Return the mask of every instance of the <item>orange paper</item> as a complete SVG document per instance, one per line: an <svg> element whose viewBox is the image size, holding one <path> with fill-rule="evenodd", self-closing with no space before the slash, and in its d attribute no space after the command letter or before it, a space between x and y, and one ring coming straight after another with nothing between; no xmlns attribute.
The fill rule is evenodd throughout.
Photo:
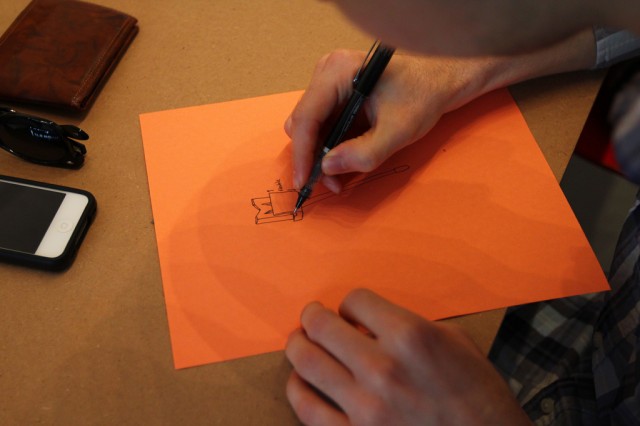
<svg viewBox="0 0 640 426"><path fill-rule="evenodd" d="M552 298L604 290L609 287L596 259L554 177L509 93L504 90L494 92L443 118L425 139L396 154L372 174L352 176L343 194L336 197L320 186L296 218L291 214L297 193L292 190L289 140L282 128L285 120L302 93L296 92L147 114L140 117L175 366L181 368L283 349L288 334L298 325L302 307L314 299L334 308L351 289L365 286L432 320Z"/></svg>

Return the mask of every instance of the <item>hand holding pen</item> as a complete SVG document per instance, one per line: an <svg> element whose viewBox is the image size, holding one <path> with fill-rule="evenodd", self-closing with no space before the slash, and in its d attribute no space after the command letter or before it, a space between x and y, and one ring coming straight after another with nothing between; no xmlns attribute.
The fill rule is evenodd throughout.
<svg viewBox="0 0 640 426"><path fill-rule="evenodd" d="M360 108L375 86L393 55L394 49L375 42L363 64L353 80L353 92L348 101L324 142L323 146L316 159L306 184L301 190L294 211L294 215L311 194L315 185L322 174L322 160L329 151L342 142Z"/></svg>

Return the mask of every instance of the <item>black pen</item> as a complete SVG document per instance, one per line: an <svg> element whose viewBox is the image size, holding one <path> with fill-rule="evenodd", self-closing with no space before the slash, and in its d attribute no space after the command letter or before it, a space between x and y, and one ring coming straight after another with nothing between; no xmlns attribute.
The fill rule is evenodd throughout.
<svg viewBox="0 0 640 426"><path fill-rule="evenodd" d="M332 130L329 134L316 160L306 184L301 189L293 212L294 216L303 204L310 196L317 181L320 177L322 173L322 161L325 155L332 149L343 141L343 137L350 127L355 117L362 105L365 99L371 92L384 71L393 54L396 49L383 45L377 40L370 50L364 62L358 71L353 81L354 90Z"/></svg>

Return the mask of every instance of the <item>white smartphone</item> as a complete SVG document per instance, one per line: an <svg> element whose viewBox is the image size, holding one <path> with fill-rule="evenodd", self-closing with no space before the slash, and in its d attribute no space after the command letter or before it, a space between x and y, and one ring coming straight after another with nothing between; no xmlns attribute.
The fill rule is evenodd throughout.
<svg viewBox="0 0 640 426"><path fill-rule="evenodd" d="M52 270L66 269L72 262L88 228L94 218L96 210L95 197L87 191L0 175L0 259L12 263Z"/></svg>

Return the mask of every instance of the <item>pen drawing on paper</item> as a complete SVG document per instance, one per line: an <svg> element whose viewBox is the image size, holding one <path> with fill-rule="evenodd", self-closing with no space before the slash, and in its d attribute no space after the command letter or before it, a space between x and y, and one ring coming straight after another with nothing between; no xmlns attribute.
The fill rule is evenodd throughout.
<svg viewBox="0 0 640 426"><path fill-rule="evenodd" d="M279 178L276 182L277 190L267 190L267 196L252 198L251 203L254 208L258 210L255 216L255 225L277 222L291 221L295 222L303 220L304 214L304 208L299 209L295 216L293 213L294 207L299 193L294 189L287 189L285 190ZM411 167L407 165L402 165L380 172L367 175L362 178L345 185L342 192L348 191L363 185L407 171ZM336 194L328 191L309 198L303 207L334 197Z"/></svg>

